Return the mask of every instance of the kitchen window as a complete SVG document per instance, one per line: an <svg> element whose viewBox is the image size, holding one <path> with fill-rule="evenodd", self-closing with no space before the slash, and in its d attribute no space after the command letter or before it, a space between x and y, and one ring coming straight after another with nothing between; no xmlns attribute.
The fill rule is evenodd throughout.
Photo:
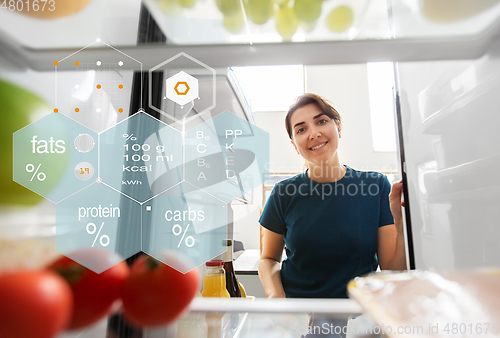
<svg viewBox="0 0 500 338"><path fill-rule="evenodd" d="M372 128L373 150L377 152L396 152L396 141L394 103L393 93L394 83L393 62L379 62L377 63L368 63L367 66L371 123Z"/></svg>
<svg viewBox="0 0 500 338"><path fill-rule="evenodd" d="M289 107L299 95L304 93L304 65L288 65L286 66L263 66L241 67L231 67L238 81L253 112L258 112L287 111Z"/></svg>

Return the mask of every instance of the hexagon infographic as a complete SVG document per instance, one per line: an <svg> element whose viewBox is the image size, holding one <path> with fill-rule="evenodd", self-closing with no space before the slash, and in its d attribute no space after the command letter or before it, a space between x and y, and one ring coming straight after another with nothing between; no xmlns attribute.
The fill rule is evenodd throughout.
<svg viewBox="0 0 500 338"><path fill-rule="evenodd" d="M99 252L117 253L122 260L127 258L141 251L141 206L122 194L101 183L95 183L57 204L56 209L56 247L57 251L74 260L97 273L100 273L120 262L116 259L109 261L103 257L109 257Z"/></svg>
<svg viewBox="0 0 500 338"><path fill-rule="evenodd" d="M101 171L101 179L107 184L139 202L143 202L168 189L182 180L182 165L183 161L182 146L183 142L181 134L176 130L147 114L139 114L132 116L104 132L100 135Z"/></svg>
<svg viewBox="0 0 500 338"><path fill-rule="evenodd" d="M214 69L193 57L183 52L181 52L154 67L149 70L149 84L148 88L149 106L150 108L176 122L189 121L198 118L216 107L216 73ZM159 104L153 101L153 74L158 73L166 77L165 84L165 95ZM211 93L209 97L204 98L204 100L198 100L200 92ZM193 110L196 114L190 114Z"/></svg>
<svg viewBox="0 0 500 338"><path fill-rule="evenodd" d="M84 126L61 114L52 113L14 133L14 181L56 203L95 182L98 165L97 134Z"/></svg>
<svg viewBox="0 0 500 338"><path fill-rule="evenodd" d="M268 167L269 161L269 135L259 128L229 112L226 111L201 125L189 131L186 137L185 176L186 180L197 187L226 202L230 202L235 198L242 196L256 187L264 183L264 178L269 171Z"/></svg>
<svg viewBox="0 0 500 338"><path fill-rule="evenodd" d="M166 97L171 100L182 106L198 98L198 79L188 74L182 71L172 76L166 80Z"/></svg>
<svg viewBox="0 0 500 338"><path fill-rule="evenodd" d="M172 250L189 257L191 265L186 266L187 271L180 271L184 273L200 265L225 251L221 241L227 238L227 204L188 183L184 182L170 189L159 196L143 204L142 209L143 217L142 250L160 261L165 251Z"/></svg>
<svg viewBox="0 0 500 338"><path fill-rule="evenodd" d="M101 132L109 127L111 121L120 120L130 115L130 97L132 90L130 75L124 69L130 67L138 67L142 66L141 62L120 51L98 38L94 42L54 63L55 73L55 111L67 115L97 132ZM94 62L82 62L81 53L85 48L98 47L107 50L108 56L104 59L99 58L98 53ZM57 72L58 68L73 70L70 72Z"/></svg>
<svg viewBox="0 0 500 338"><path fill-rule="evenodd" d="M116 57L88 64L80 63L78 51L54 63L56 76L55 112L14 133L14 181L56 203L56 250L97 273L101 273L123 260L142 251L162 261L171 251L183 255L190 263L182 268L184 273L225 252L224 240L229 238L227 222L230 202L262 184L268 173L269 153L269 137L267 133L248 122L227 111L211 119L203 115L216 107L216 77L215 70L185 53L180 53L149 70L162 72L165 86L165 95L159 108L152 105L152 85L149 86L149 106L173 124L169 125L145 113L141 100L139 112L106 129L110 123L116 123L121 113L127 113L131 88L127 86L118 70L127 62L142 64L138 61L97 39L95 43L102 43L116 51ZM77 75L71 81L57 87L57 67L74 67ZM185 133L186 125L192 119L198 119L201 124ZM199 100L199 93L212 93Z"/></svg>

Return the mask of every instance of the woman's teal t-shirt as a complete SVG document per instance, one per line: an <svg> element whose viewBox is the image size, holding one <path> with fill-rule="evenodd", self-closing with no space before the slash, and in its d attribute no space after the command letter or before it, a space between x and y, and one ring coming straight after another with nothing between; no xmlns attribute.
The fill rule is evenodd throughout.
<svg viewBox="0 0 500 338"><path fill-rule="evenodd" d="M386 176L379 173L358 171L346 166L346 172L343 178L333 183L318 183L309 179L306 172L276 184L267 202L259 222L270 231L283 235L287 257L282 263L281 277L286 296L290 298L347 298L346 285L353 278L376 270L379 264L376 258L378 227L395 223L390 210L388 197L391 186Z"/></svg>

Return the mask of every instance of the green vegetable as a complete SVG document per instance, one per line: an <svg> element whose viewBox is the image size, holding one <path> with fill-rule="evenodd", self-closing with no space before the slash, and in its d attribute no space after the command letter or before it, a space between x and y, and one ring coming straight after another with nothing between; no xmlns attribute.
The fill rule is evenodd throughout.
<svg viewBox="0 0 500 338"><path fill-rule="evenodd" d="M1 118L0 129L0 159L1 163L0 170L0 204L17 204L34 205L41 201L42 197L13 181L13 133L29 124L36 113L40 113L40 110L46 110L49 114L50 108L47 103L32 93L22 88L0 79L0 114Z"/></svg>

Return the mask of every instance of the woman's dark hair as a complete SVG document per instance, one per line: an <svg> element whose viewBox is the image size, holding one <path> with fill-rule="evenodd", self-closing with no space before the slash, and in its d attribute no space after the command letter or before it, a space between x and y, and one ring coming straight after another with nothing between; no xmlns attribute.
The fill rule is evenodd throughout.
<svg viewBox="0 0 500 338"><path fill-rule="evenodd" d="M324 98L319 95L311 93L307 93L298 97L294 103L290 107L286 116L285 120L286 130L291 140L293 133L291 123L291 117L294 112L298 109L303 107L309 104L315 104L322 112L333 120L334 120L337 125L341 122L341 117L330 101Z"/></svg>

